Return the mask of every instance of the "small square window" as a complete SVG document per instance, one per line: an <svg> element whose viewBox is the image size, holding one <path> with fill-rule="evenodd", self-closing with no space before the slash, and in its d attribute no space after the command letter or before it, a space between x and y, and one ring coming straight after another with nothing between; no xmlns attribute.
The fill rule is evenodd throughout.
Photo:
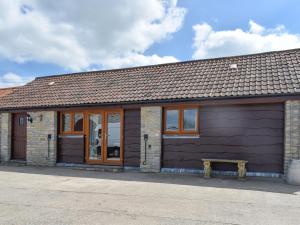
<svg viewBox="0 0 300 225"><path fill-rule="evenodd" d="M25 124L25 119L22 115L20 118L19 116L19 126L24 126Z"/></svg>
<svg viewBox="0 0 300 225"><path fill-rule="evenodd" d="M179 110L167 110L166 113L166 130L169 131L178 131L179 129Z"/></svg>
<svg viewBox="0 0 300 225"><path fill-rule="evenodd" d="M197 129L197 110L195 109L184 109L183 120L183 129L186 131L193 131Z"/></svg>

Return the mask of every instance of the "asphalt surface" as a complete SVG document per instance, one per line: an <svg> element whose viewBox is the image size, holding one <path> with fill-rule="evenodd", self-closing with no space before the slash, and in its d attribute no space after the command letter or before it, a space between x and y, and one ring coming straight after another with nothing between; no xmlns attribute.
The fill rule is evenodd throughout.
<svg viewBox="0 0 300 225"><path fill-rule="evenodd" d="M129 172L117 173L76 170L68 168L55 168L18 166L0 166L0 225L7 225L18 224L25 225L56 225L65 224L69 225L120 224L186 224L190 225L197 224L229 224L300 225L300 187L288 185L279 180L269 179L257 179L249 178L245 181L239 181L233 178L214 178L207 180L195 175L148 174Z"/></svg>

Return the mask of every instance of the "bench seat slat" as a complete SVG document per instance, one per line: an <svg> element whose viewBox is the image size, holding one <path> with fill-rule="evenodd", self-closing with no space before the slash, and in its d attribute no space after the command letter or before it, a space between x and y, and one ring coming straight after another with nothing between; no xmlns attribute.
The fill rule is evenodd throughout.
<svg viewBox="0 0 300 225"><path fill-rule="evenodd" d="M236 160L222 159L202 159L202 161L218 162L223 162L227 163L225 162L231 163L235 163L242 162L246 163L249 161L243 160Z"/></svg>

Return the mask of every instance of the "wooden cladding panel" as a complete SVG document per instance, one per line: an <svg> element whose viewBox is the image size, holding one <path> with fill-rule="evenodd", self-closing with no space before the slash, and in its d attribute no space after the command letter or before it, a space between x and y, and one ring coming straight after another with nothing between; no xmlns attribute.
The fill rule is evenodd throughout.
<svg viewBox="0 0 300 225"><path fill-rule="evenodd" d="M201 160L203 158L240 159L249 161L247 165L248 171L255 172L272 172L283 173L284 111L283 104L260 104L258 105L243 105L221 106L202 106L199 112L200 138L191 139L185 138L165 138L163 141L163 167L176 168L203 168ZM236 170L235 165L215 163L213 169L222 170Z"/></svg>
<svg viewBox="0 0 300 225"><path fill-rule="evenodd" d="M126 166L139 167L140 165L140 136L141 126L140 109L129 109L124 111L124 165Z"/></svg>
<svg viewBox="0 0 300 225"><path fill-rule="evenodd" d="M84 140L83 135L81 135L75 138L73 137L60 137L58 140L58 162L69 163L84 163Z"/></svg>

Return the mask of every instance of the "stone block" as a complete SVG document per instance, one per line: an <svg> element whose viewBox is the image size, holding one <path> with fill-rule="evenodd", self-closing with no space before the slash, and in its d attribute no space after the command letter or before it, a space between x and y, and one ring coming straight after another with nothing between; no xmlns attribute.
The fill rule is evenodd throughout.
<svg viewBox="0 0 300 225"><path fill-rule="evenodd" d="M56 164L57 142L57 112L51 111L43 111L39 112L27 112L33 118L33 122L27 124L27 164L32 165L49 165L51 166ZM48 139L48 135L51 135L51 138Z"/></svg>
<svg viewBox="0 0 300 225"><path fill-rule="evenodd" d="M11 158L11 113L1 113L0 138L0 146L1 160L2 162L6 162L10 160Z"/></svg>
<svg viewBox="0 0 300 225"><path fill-rule="evenodd" d="M161 137L162 115L162 111L161 107L154 106L156 107L142 107L141 110L141 158L140 163L141 161L140 167L142 172L160 172L161 164ZM148 139L146 147L146 162L145 159L145 149L144 134L148 134Z"/></svg>
<svg viewBox="0 0 300 225"><path fill-rule="evenodd" d="M287 180L286 178L287 183L295 185L300 185L300 160L298 160L293 159L290 163L288 168L287 175Z"/></svg>
<svg viewBox="0 0 300 225"><path fill-rule="evenodd" d="M285 106L285 138L284 143L285 141L284 148L284 174L287 178L287 176L290 170L289 168L292 164L293 159L294 160L299 160L300 158L300 119L299 121L300 115L300 101L295 101L290 100L292 101L286 101Z"/></svg>

